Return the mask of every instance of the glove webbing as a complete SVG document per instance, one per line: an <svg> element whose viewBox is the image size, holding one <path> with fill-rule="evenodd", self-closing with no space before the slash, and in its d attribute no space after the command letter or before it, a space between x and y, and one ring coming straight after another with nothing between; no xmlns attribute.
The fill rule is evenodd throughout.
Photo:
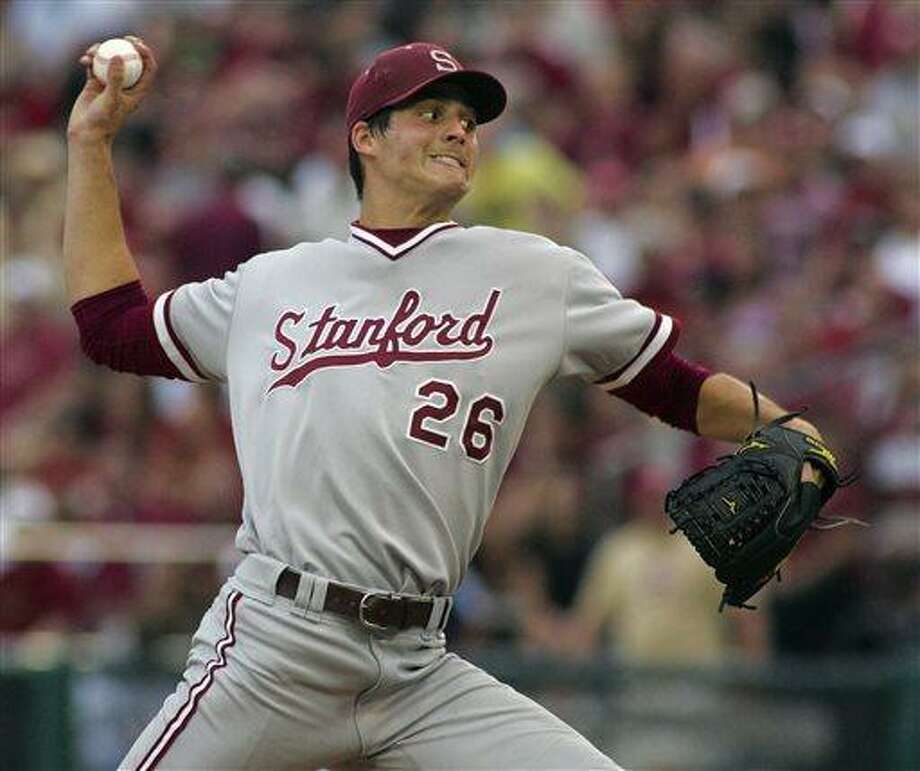
<svg viewBox="0 0 920 771"><path fill-rule="evenodd" d="M787 498L787 492L776 474L769 466L753 459L744 462L732 492L744 495L744 500L739 502L745 510L752 509L755 514L741 525L737 525L719 509L714 500L713 491L718 491L725 481L698 491L690 501L695 502L702 500L710 514L709 520L712 524L708 529L702 525L699 516L688 517L669 531L673 535L684 526L693 525L685 530L685 534L704 559L717 560L740 550L748 540L759 532L761 523L775 507L777 502ZM691 479L701 477L705 470L695 475ZM756 515L762 511L763 519Z"/></svg>

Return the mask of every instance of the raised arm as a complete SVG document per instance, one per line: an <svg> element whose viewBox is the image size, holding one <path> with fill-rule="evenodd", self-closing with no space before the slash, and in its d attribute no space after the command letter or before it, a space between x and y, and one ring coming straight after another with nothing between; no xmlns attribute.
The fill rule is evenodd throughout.
<svg viewBox="0 0 920 771"><path fill-rule="evenodd" d="M137 108L150 89L156 74L157 65L152 52L138 37L127 36L142 56L144 68L140 81L128 91L122 88L124 66L120 57L114 58L109 69L109 82L106 86L92 75L92 59L97 45L90 47L79 60L86 70L86 82L72 110L67 128L68 160L63 256L66 286L71 303L139 279L138 271L125 239L112 157L112 142L127 116Z"/></svg>

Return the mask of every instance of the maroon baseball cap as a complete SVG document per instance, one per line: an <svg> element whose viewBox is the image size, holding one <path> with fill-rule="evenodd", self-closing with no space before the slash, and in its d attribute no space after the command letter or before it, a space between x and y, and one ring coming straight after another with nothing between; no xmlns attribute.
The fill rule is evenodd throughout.
<svg viewBox="0 0 920 771"><path fill-rule="evenodd" d="M446 50L432 43L415 42L381 52L355 81L350 90L346 112L346 120L349 130L357 122L368 118L380 110L403 101L435 82L455 83L463 87L476 114L478 123L484 123L499 117L507 102L506 90L494 76L481 71L467 70Z"/></svg>

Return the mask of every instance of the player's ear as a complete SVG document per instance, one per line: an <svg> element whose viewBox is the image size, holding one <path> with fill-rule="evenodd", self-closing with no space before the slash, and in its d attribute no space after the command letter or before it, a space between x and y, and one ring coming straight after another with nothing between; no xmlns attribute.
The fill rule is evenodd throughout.
<svg viewBox="0 0 920 771"><path fill-rule="evenodd" d="M361 155L373 155L375 151L377 143L377 135L371 129L368 123L364 121L359 121L352 127L350 136L352 147Z"/></svg>

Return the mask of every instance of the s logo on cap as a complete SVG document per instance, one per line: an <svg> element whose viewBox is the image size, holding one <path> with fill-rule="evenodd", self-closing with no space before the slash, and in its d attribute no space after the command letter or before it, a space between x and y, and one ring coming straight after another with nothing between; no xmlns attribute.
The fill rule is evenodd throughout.
<svg viewBox="0 0 920 771"><path fill-rule="evenodd" d="M439 49L433 49L429 51L430 56L435 62L436 69L443 72L458 72L461 68L458 63L447 51Z"/></svg>

